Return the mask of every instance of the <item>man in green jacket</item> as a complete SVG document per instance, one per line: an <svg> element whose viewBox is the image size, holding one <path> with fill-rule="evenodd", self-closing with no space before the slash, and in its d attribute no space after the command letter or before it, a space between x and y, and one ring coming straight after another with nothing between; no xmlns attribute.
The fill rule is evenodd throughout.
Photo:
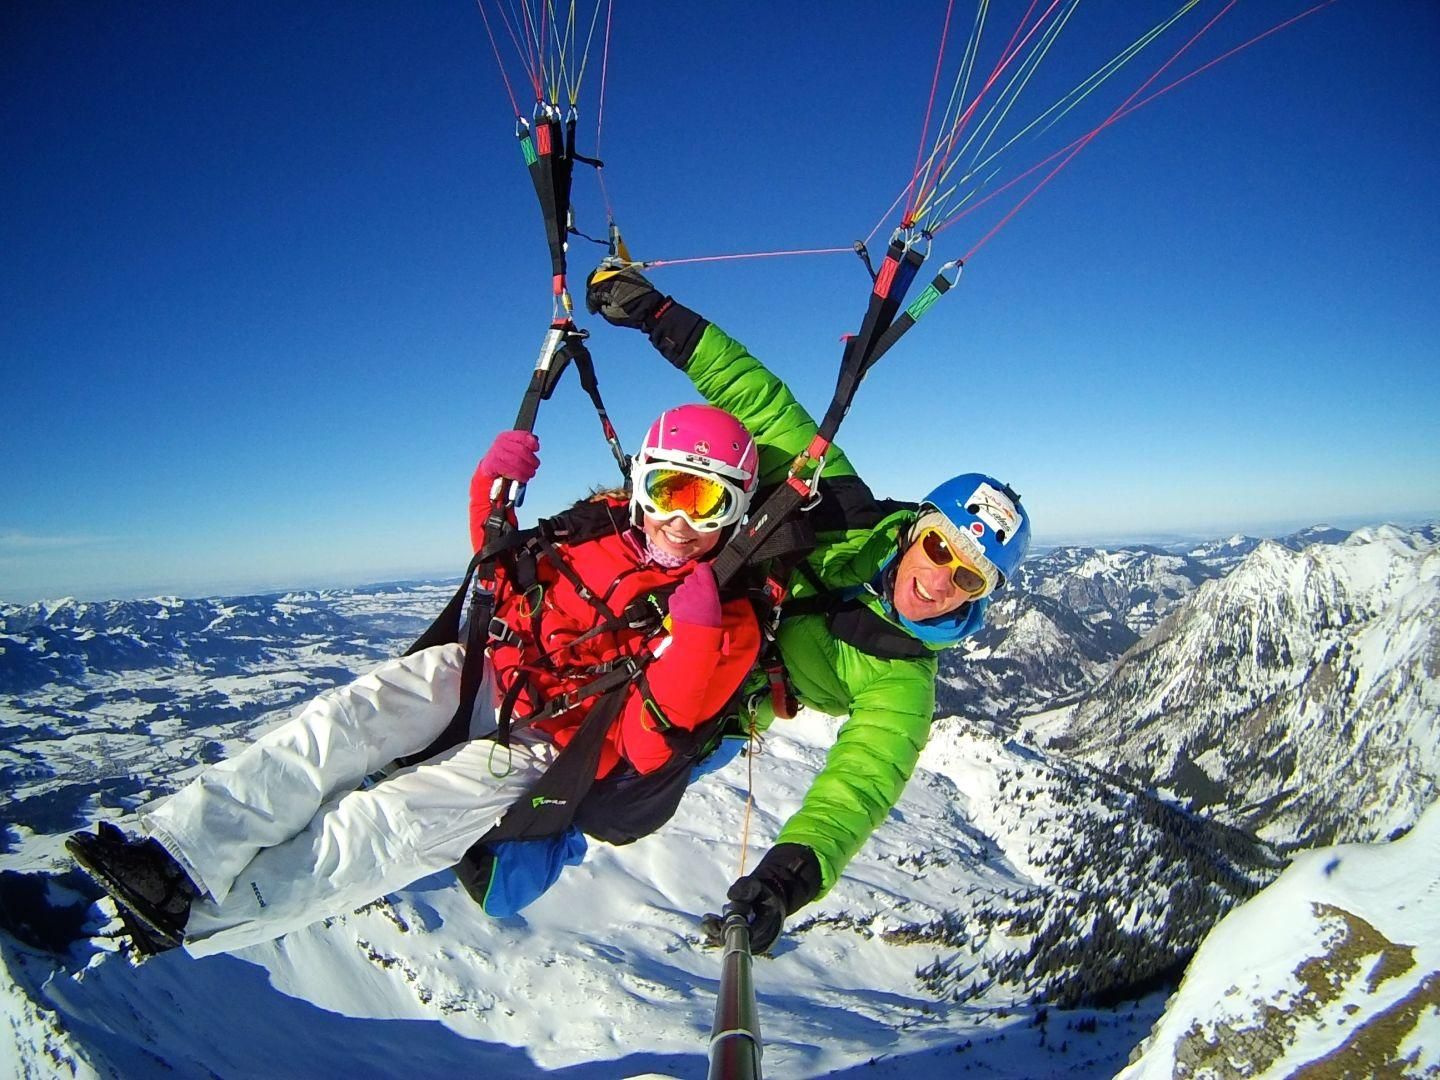
<svg viewBox="0 0 1440 1080"><path fill-rule="evenodd" d="M785 917L833 888L845 867L896 804L927 740L935 706L936 654L981 629L991 593L1013 575L1030 545L1030 521L1011 488L987 476L966 473L942 484L917 506L876 500L839 448L831 448L824 465L821 506L813 512L819 544L792 576L778 632L779 650L798 701L830 715L846 715L824 767L756 870L732 884L727 897L749 915L753 950L763 953L777 940ZM587 306L613 324L643 330L665 358L688 376L705 399L742 420L760 448L761 485L783 480L793 459L809 446L818 425L778 378L719 328L655 290L637 270L592 274L587 293ZM755 719L762 728L771 719L767 711Z"/></svg>

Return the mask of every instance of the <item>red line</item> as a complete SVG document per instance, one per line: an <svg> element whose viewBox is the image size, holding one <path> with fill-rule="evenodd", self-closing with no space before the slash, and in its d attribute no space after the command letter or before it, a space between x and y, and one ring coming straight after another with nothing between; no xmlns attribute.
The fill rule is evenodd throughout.
<svg viewBox="0 0 1440 1080"><path fill-rule="evenodd" d="M506 28L517 54L531 84L532 90L536 90L536 97L539 97L533 49L528 44L522 45L516 29L504 8L497 1L496 6L497 12Z"/></svg>
<svg viewBox="0 0 1440 1080"><path fill-rule="evenodd" d="M949 146L934 172L938 184L945 171L945 167L960 140L960 136L982 100L996 82L1005 69L1021 51L1029 40L1056 8L1062 0L1054 0L1017 45L1015 41L1038 0L1032 0L1031 6L1012 37L995 69L952 129Z"/></svg>
<svg viewBox="0 0 1440 1080"><path fill-rule="evenodd" d="M521 8L524 18L526 50L531 60L531 77L537 102L544 100L543 73L543 39L540 54L536 53L536 42L539 37L535 30L528 3L522 2Z"/></svg>
<svg viewBox="0 0 1440 1080"><path fill-rule="evenodd" d="M944 56L953 7L955 0L949 0L932 81L932 86L926 110L914 168L908 188L911 193L911 200L907 205L901 224L907 228L913 223L912 215L915 203L915 183L920 173L924 152L928 139L928 129L938 85L938 80Z"/></svg>
<svg viewBox="0 0 1440 1080"><path fill-rule="evenodd" d="M1074 149L980 239L960 261L967 262L1026 205L1067 165L1106 128L1118 120L1129 106L1166 70L1180 58L1197 40L1211 29L1235 4L1238 0L1230 0L1227 4L1187 41L1098 126L1073 144Z"/></svg>
<svg viewBox="0 0 1440 1080"><path fill-rule="evenodd" d="M1001 58L1003 59L1015 43L1021 32L1024 28L1035 8L1038 0L1031 0L1031 4L1023 16L1012 35L1011 39L1001 51Z"/></svg>
<svg viewBox="0 0 1440 1080"><path fill-rule="evenodd" d="M1120 119L1165 94L1203 72L1268 37L1338 1L1336 0L1323 0L1310 8L1281 22L1211 60L1126 109L1114 119Z"/></svg>
<svg viewBox="0 0 1440 1080"><path fill-rule="evenodd" d="M518 118L522 115L518 107L518 103L512 88L485 10L483 0L476 0L495 58L514 111Z"/></svg>

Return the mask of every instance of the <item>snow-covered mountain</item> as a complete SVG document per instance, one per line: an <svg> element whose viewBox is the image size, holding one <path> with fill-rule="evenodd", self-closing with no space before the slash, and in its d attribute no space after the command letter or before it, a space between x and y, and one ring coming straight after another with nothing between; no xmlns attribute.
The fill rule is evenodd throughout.
<svg viewBox="0 0 1440 1080"><path fill-rule="evenodd" d="M1204 1076L1222 1080L1294 1077L1429 1077L1440 1075L1440 805L1432 805L1412 832L1390 844L1342 846L1305 852L1269 889L1228 915L1208 936L1154 1032L1138 1050L1120 1080L1154 1080Z"/></svg>
<svg viewBox="0 0 1440 1080"><path fill-rule="evenodd" d="M479 1061L505 1076L596 1065L598 1077L658 1069L676 1076L703 1074L702 1038L713 1004L715 955L700 946L693 917L716 905L737 869L746 761L700 781L664 832L626 849L600 848L519 920L488 921L444 874L353 915L234 957L195 961L174 953L134 969L114 944L76 941L104 922L92 886L67 866L62 837L98 817L122 820L137 805L174 788L313 693L372 663L375 650L316 640L332 621L437 608L435 589L395 597L361 592L264 600L187 602L113 607L131 641L162 640L152 621L187 626L191 642L237 633L266 643L248 665L216 643L223 675L203 670L205 650L140 670L91 668L38 689L0 695L0 749L7 848L0 855L0 948L13 983L3 996L21 1062L53 1061L127 1076L166 1065L181 1073L284 1075L283 1056L302 1046L316 1073L340 1072L348 1060L384 1060L401 1050L407 1076ZM959 1060L1006 1075L1110 1075L1158 1012L1158 998L1121 1014L1088 1005L1058 1012L1088 996L1117 1001L1150 991L1179 969L1214 920L1273 876L1278 865L1266 849L1008 738L987 725L941 718L904 800L834 893L799 917L778 955L758 968L771 1066L777 1075L808 1075L889 1055L893 1062ZM795 807L831 742L836 720L809 715L770 734L755 762L758 807L752 851L762 847ZM75 624L68 604L13 635L28 645ZM289 645L275 606L306 613ZM247 1034L258 1017L274 1036L258 1043ZM228 627L214 627L215 612L233 610ZM1053 1003L1050 1013L1024 1003L1043 996ZM113 632L91 613L88 631Z"/></svg>
<svg viewBox="0 0 1440 1080"><path fill-rule="evenodd" d="M1071 712L1054 745L1147 787L1168 791L1221 821L1250 830L1280 845L1305 847L1337 841L1379 839L1414 822L1436 795L1440 763L1440 550L1427 534L1387 527L1358 531L1340 545L1316 545L1299 552L1264 542L1227 576L1207 583L1122 659L1113 672Z"/></svg>
<svg viewBox="0 0 1440 1080"><path fill-rule="evenodd" d="M1029 559L1010 586L991 605L985 629L958 650L941 654L941 678L938 693L941 711L1009 721L1077 700L1100 682L1124 654L1206 581L1225 576L1264 541L1238 534L1226 540L1187 545L1181 552L1147 545L1111 549L1068 546L1048 550ZM1351 533L1318 524L1272 541L1290 550L1342 543ZM1420 539L1430 535L1424 529L1413 532Z"/></svg>
<svg viewBox="0 0 1440 1080"><path fill-rule="evenodd" d="M768 1072L791 1077L863 1067L866 1076L1112 1076L1161 1012L1161 998L1215 922L1274 878L1282 862L1242 827L1258 824L1284 844L1332 802L1373 840L1416 819L1435 783L1436 563L1435 530L1374 529L1308 547L1240 542L1202 551L1060 549L1032 561L961 663L947 666L944 706L904 799L829 896L794 919L776 956L756 963ZM0 1016L0 1059L18 1062L17 1075L337 1075L428 1075L460 1069L509 1076L701 1075L719 962L699 941L693 917L715 906L738 869L749 761L740 759L695 784L675 820L657 835L624 849L595 845L585 863L516 920L487 920L446 875L437 875L356 913L233 957L164 956L137 969L106 932L107 906L63 856L63 835L100 817L120 820L320 691L402 648L445 601L448 586L393 587L265 597L0 607ZM750 863L794 808L829 747L836 721L808 714L774 729L753 761L756 796ZM1190 764L1145 774L1143 756L1173 747L1185 746ZM1190 815L1145 789L1151 780L1204 812ZM1316 769L1304 753L1340 729L1351 742L1330 741ZM1198 729L1217 740L1191 757ZM1293 782L1271 790L1283 765Z"/></svg>
<svg viewBox="0 0 1440 1080"><path fill-rule="evenodd" d="M693 787L676 819L656 836L622 849L601 846L520 918L487 920L447 874L429 878L357 913L232 956L197 960L172 952L135 969L112 942L67 944L56 923L103 919L63 860L58 837L28 833L0 883L10 1010L19 1059L76 1062L124 1076L166 1067L182 1074L287 1075L284 1058L303 1049L307 1075L331 1075L350 1061L379 1062L378 1075L432 1075L466 1061L508 1077L579 1068L577 1075L703 1075L704 1036L713 1010L718 958L700 943L694 916L717 904L738 867L749 763L740 758ZM962 721L942 721L900 806L832 894L796 918L774 958L756 965L769 1068L778 1076L813 1075L887 1055L898 1061L940 1050L1010 1076L1112 1074L1158 1011L1158 997L1123 1014L1093 1007L1040 1013L1024 1003L1050 989L1059 1003L1091 989L1127 1001L1183 962L1213 920L1274 873L1266 852L1248 840L1222 851L1210 842L1216 829ZM836 720L807 713L768 738L756 759L751 861L793 811L832 741ZM185 779L167 764L141 779L147 795ZM1125 839L1112 860L1092 855L1096 832ZM1100 920L1123 931L1106 938L1093 929Z"/></svg>
<svg viewBox="0 0 1440 1080"><path fill-rule="evenodd" d="M959 650L941 654L941 678L937 690L941 710L1005 721L1076 699L1100 681L1121 655L1172 608L1220 570L1186 556L1144 547L1115 550L1068 547L1051 550L1025 563L1013 583L991 603L985 628Z"/></svg>

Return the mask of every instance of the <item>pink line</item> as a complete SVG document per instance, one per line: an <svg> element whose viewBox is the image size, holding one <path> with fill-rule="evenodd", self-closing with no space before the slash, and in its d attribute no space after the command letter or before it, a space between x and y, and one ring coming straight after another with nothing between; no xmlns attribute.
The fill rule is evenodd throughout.
<svg viewBox="0 0 1440 1080"><path fill-rule="evenodd" d="M517 118L522 115L520 111L503 62L485 10L483 0L476 0L489 39L508 95Z"/></svg>
<svg viewBox="0 0 1440 1080"><path fill-rule="evenodd" d="M949 0L932 82L915 163L908 189L911 193L911 202L907 205L903 220L907 225L911 221L915 200L915 182L920 173L925 148L928 138L928 127L938 86L938 80L946 47L954 0Z"/></svg>
<svg viewBox="0 0 1440 1080"><path fill-rule="evenodd" d="M967 262L1065 167L1106 128L1118 120L1129 106L1166 70L1180 58L1195 42L1212 28L1235 4L1238 0L1230 0L1227 4L1187 41L1098 126L1073 144L1074 149L1023 198L962 257L962 262Z"/></svg>
<svg viewBox="0 0 1440 1080"><path fill-rule="evenodd" d="M1031 7L1012 37L996 67L963 114L952 128L950 136L950 144L935 171L938 183L952 154L960 140L960 136L981 102L1000 76L1059 5L1062 0L1054 0L1017 45L1015 41L1034 7L1036 0L1032 0Z"/></svg>
<svg viewBox="0 0 1440 1080"><path fill-rule="evenodd" d="M742 260L786 256L821 255L841 253L853 253L854 247L838 247L819 249L801 249L748 253L743 253L648 261L640 265L647 268L725 261Z"/></svg>

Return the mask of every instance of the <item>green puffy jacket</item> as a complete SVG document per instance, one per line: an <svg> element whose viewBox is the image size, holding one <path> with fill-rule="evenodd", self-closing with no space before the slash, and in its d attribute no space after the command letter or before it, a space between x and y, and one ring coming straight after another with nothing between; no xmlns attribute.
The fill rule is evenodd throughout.
<svg viewBox="0 0 1440 1080"><path fill-rule="evenodd" d="M786 668L801 703L829 714L848 716L800 808L783 826L776 843L801 843L816 853L822 876L820 896L831 889L851 859L897 803L929 734L935 703L936 658L933 654L913 659L887 660L865 653L830 634L823 614L783 617L778 642ZM819 426L779 379L718 327L705 325L683 368L707 401L732 413L753 433L759 448L762 485L783 479L793 458L807 447ZM916 516L903 508L887 515L871 527L819 533L820 546L806 560L821 582L831 591L868 585L896 552L899 534ZM835 447L827 457L824 474L829 479L856 475L847 457ZM799 572L790 583L790 596L798 601L816 590ZM894 625L885 604L873 592L864 592L864 603ZM983 621L983 600L974 610L970 633Z"/></svg>

